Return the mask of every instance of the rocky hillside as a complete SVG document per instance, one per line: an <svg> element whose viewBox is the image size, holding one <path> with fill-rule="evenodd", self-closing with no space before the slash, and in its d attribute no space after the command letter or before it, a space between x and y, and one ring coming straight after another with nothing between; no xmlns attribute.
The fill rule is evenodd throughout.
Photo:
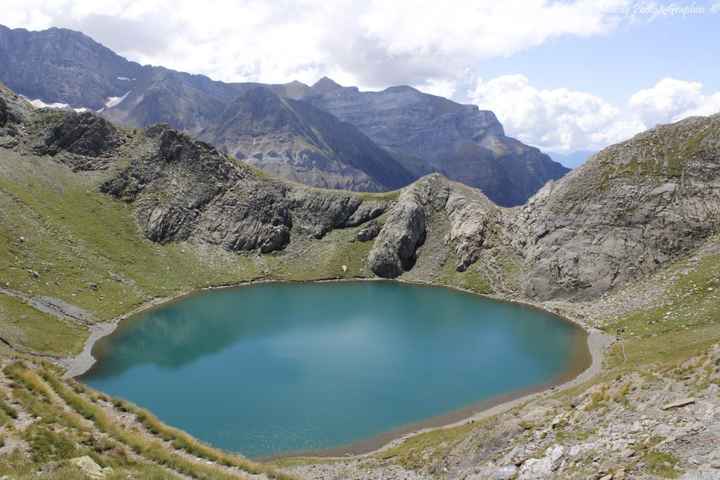
<svg viewBox="0 0 720 480"><path fill-rule="evenodd" d="M593 297L649 273L713 235L720 226L720 117L694 118L653 130L600 152L587 164L560 181L548 184L524 206L508 210L497 206L481 193L433 174L384 199L370 201L361 195L308 188L265 177L206 143L197 142L167 126L158 125L145 131L120 129L95 114L45 110L34 111L23 101L7 93L3 99L4 145L17 151L49 156L77 171L108 171L98 190L134 205L138 222L146 237L154 242L192 241L221 246L228 251L260 251L264 253L286 249L294 234L319 239L331 230L359 226L382 215L384 221L372 230L378 234L367 259L368 268L381 278L410 275L432 231L441 227L445 237L434 242L436 268L442 267L450 257L455 271L463 272L481 260L478 268L496 270L485 263L492 257L510 257L521 269L515 280L517 293L537 299ZM278 99L266 91L266 102L249 112L239 112L250 126L255 111L278 107ZM288 108L284 132L299 132L302 128Z"/></svg>
<svg viewBox="0 0 720 480"><path fill-rule="evenodd" d="M145 127L162 122L209 142L223 151L250 162L269 173L310 185L363 191L393 190L433 171L482 190L497 203L506 206L522 204L546 182L563 176L568 170L534 148L506 136L494 114L405 87L393 87L380 92L361 92L355 87L344 88L326 78L311 87L295 81L284 85L234 84L213 81L205 77L130 62L79 33L57 28L38 32L0 27L0 80L30 99L99 111L104 117L123 125Z"/></svg>
<svg viewBox="0 0 720 480"><path fill-rule="evenodd" d="M565 297L594 297L614 287L644 276L681 254L691 251L720 228L720 114L709 117L692 118L670 125L663 125L600 152L584 165L560 181L549 184L519 210L513 222L516 230L514 245L524 255L528 273L524 280L524 294L543 299Z"/></svg>

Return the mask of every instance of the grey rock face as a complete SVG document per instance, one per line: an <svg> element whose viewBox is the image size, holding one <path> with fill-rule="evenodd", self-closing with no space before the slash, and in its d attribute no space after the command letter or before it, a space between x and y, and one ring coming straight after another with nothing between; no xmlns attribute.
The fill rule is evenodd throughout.
<svg viewBox="0 0 720 480"><path fill-rule="evenodd" d="M119 96L127 91L127 81L118 78L134 78L141 67L137 64L126 60L81 33L67 30L54 28L40 32L33 32L23 29L10 29L0 24L0 81L15 91L33 99L41 99L48 103L66 103L74 107L102 108L107 97Z"/></svg>
<svg viewBox="0 0 720 480"><path fill-rule="evenodd" d="M148 130L146 136L151 144L147 149L151 154L136 159L125 169L102 185L102 191L136 204L138 220L148 238L161 243L180 240L192 239L221 246L229 251L256 250L265 253L285 248L294 233L317 239L333 229L362 224L383 213L386 205L370 201L366 207L363 200L350 193L317 190L266 179L258 175L246 166L231 160L210 145L196 141L166 126L157 126Z"/></svg>
<svg viewBox="0 0 720 480"><path fill-rule="evenodd" d="M453 249L458 261L456 268L460 272L464 271L471 265L476 262L483 247L490 246L485 244L498 223L502 221L500 211L492 202L479 192L460 186L458 186L450 192L445 208L450 222L450 227L447 240L449 247Z"/></svg>
<svg viewBox="0 0 720 480"><path fill-rule="evenodd" d="M417 177L433 172L440 172L449 178L480 189L496 203L506 206L522 204L546 182L563 176L568 170L539 151L505 135L502 126L492 112L479 110L476 106L459 104L443 98L422 93L410 87L392 87L380 92L360 92L356 87L342 87L329 79L323 79L306 92L304 100L357 127L379 145L385 148Z"/></svg>
<svg viewBox="0 0 720 480"><path fill-rule="evenodd" d="M362 229L358 232L356 236L357 240L362 242L366 242L375 239L381 230L381 226L375 221L371 221Z"/></svg>
<svg viewBox="0 0 720 480"><path fill-rule="evenodd" d="M88 112L78 113L71 111L62 111L53 114L57 121L49 131L43 142L34 149L40 154L55 155L61 151L92 157L97 157L108 154L121 144L121 138L116 128L108 121Z"/></svg>
<svg viewBox="0 0 720 480"><path fill-rule="evenodd" d="M368 261L372 270L376 275L387 278L397 277L414 266L416 258L416 250L423 242L425 238L426 219L423 208L415 199L403 198L393 208L387 222L378 236L369 257Z"/></svg>
<svg viewBox="0 0 720 480"><path fill-rule="evenodd" d="M417 249L422 245L426 235L426 225L434 216L439 215L446 217L450 228L444 242L448 248L453 250L458 260L457 271L464 271L477 260L483 248L488 248L499 242L499 234L503 227L503 211L495 205L479 191L450 181L438 174L434 174L423 178L405 189L391 209L370 253L368 262L373 272L379 276L393 278L412 268L415 262Z"/></svg>
<svg viewBox="0 0 720 480"><path fill-rule="evenodd" d="M5 135L15 136L17 133L16 125L20 123L26 117L30 110L30 106L28 105L13 92L0 83L0 136Z"/></svg>
<svg viewBox="0 0 720 480"><path fill-rule="evenodd" d="M689 119L672 125L662 126L639 135L630 140L603 150L586 164L559 182L547 186L518 211L515 219L516 247L525 257L527 268L523 289L527 295L541 299L562 297L579 298L596 296L616 286L653 271L674 257L688 251L720 228L720 115Z"/></svg>
<svg viewBox="0 0 720 480"><path fill-rule="evenodd" d="M368 258L368 263L371 269L376 275L387 278L394 278L409 270L414 266L416 259L416 252L425 240L426 234L426 223L429 216L429 210L443 208L448 194L447 182L437 174L427 177L405 189L389 212L387 219L376 239Z"/></svg>
<svg viewBox="0 0 720 480"><path fill-rule="evenodd" d="M377 146L353 126L339 121L334 117L305 103L281 98L268 87L257 86L248 89L229 104L217 122L209 124L200 137L234 156L277 176L313 186L354 190L379 191L405 186L413 180L413 176L385 151Z"/></svg>
<svg viewBox="0 0 720 480"><path fill-rule="evenodd" d="M9 108L7 104L4 99L0 98L0 128L5 127L5 125L9 122L10 118Z"/></svg>
<svg viewBox="0 0 720 480"><path fill-rule="evenodd" d="M385 212L391 202L390 201L368 200L364 200L345 222L345 226L352 227L360 225L370 220L377 218Z"/></svg>

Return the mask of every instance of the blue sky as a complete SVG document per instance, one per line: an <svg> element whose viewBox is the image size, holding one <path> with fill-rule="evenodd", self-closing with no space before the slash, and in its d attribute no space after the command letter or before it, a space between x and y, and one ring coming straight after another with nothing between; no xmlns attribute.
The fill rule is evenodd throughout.
<svg viewBox="0 0 720 480"><path fill-rule="evenodd" d="M295 80L311 83L324 76L365 89L380 89L401 83L495 111L509 134L549 152L566 155L581 151L594 151L658 124L676 121L690 115L706 115L720 111L720 0L669 1L633 0L455 0L446 3L435 0L273 0L29 0L3 0L0 24L37 30L57 26L82 31L131 60L207 75L218 80L280 83Z"/></svg>
<svg viewBox="0 0 720 480"><path fill-rule="evenodd" d="M493 77L510 73L522 73L532 79L533 84L540 88L555 88L563 86L577 90L590 92L616 103L625 102L632 93L655 84L660 78L671 77L702 82L710 90L720 90L720 12L716 14L659 17L653 20L640 18L636 21L623 24L610 33L586 38L571 36L554 39L542 45L508 57L495 59L483 63L480 69L485 77Z"/></svg>

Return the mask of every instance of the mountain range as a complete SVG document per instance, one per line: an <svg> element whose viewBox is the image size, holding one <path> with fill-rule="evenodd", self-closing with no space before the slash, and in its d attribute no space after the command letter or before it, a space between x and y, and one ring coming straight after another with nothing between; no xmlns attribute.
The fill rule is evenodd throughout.
<svg viewBox="0 0 720 480"><path fill-rule="evenodd" d="M501 206L521 205L547 182L564 176L569 170L535 148L505 135L503 127L492 112L461 104L405 86L391 87L379 92L364 92L355 87L344 87L326 77L311 86L298 82L283 84L227 83L155 66L146 66L131 62L79 32L57 28L36 32L0 26L0 81L40 106L52 104L95 111L115 123L141 128L162 122L185 132L275 176L314 186L362 191L384 191L400 188L433 171L480 190Z"/></svg>

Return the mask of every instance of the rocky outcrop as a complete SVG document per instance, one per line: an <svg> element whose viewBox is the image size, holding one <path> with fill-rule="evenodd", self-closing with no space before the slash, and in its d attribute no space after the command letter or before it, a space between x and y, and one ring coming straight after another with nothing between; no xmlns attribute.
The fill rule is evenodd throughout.
<svg viewBox="0 0 720 480"><path fill-rule="evenodd" d="M233 161L208 144L196 141L166 126L156 126L146 132L149 155L139 157L101 186L102 191L135 204L139 223L148 238L161 243L190 239L220 246L230 251L255 250L266 253L284 248L291 239L291 233L318 239L333 229L359 225L381 215L387 207L387 202L366 201L350 193L318 190L267 179L241 163Z"/></svg>
<svg viewBox="0 0 720 480"><path fill-rule="evenodd" d="M50 117L52 125L41 143L34 148L35 152L42 155L55 155L62 151L82 156L93 157L107 156L123 142L117 128L106 120L88 112L79 113L72 111L53 112ZM97 167L97 163L77 165L79 169L91 169Z"/></svg>
<svg viewBox="0 0 720 480"><path fill-rule="evenodd" d="M288 207L294 214L296 227L316 238L321 238L332 229L356 226L367 222L382 214L387 209L387 202L364 201L356 196L339 192L322 191L300 188L291 190L288 194Z"/></svg>
<svg viewBox="0 0 720 480"><path fill-rule="evenodd" d="M483 248L487 248L493 246L485 243L492 243L491 239L495 233L501 229L503 220L502 213L489 199L479 192L457 184L449 195L445 207L450 224L447 240L449 247L453 250L458 261L455 269L461 273L477 261Z"/></svg>
<svg viewBox="0 0 720 480"><path fill-rule="evenodd" d="M0 136L5 135L10 135L15 136L17 133L15 126L22 121L29 111L30 107L20 98L16 94L0 83Z"/></svg>
<svg viewBox="0 0 720 480"><path fill-rule="evenodd" d="M458 261L456 268L461 273L477 261L483 249L492 248L502 241L505 225L505 211L494 204L479 191L451 181L440 175L434 174L424 178L403 190L398 200L389 211L387 219L379 233L368 259L368 263L375 274L382 277L394 278L411 269L414 265L418 249L425 241L427 224L434 223L440 216L446 220L448 230L444 240L445 248L453 252ZM369 234L361 232L365 236Z"/></svg>
<svg viewBox="0 0 720 480"><path fill-rule="evenodd" d="M661 126L606 149L561 181L547 186L518 211L514 221L516 249L525 257L526 271L523 282L524 294L534 298L585 298L592 297L653 271L673 258L693 248L720 228L720 115L688 119L672 125Z"/></svg>
<svg viewBox="0 0 720 480"><path fill-rule="evenodd" d="M432 210L443 208L449 192L446 181L438 175L432 175L417 182L403 191L398 200L389 212L387 219L377 237L368 258L368 263L371 269L376 275L387 278L394 278L409 270L414 266L416 259L416 251L424 242L426 235L426 225Z"/></svg>
<svg viewBox="0 0 720 480"><path fill-rule="evenodd" d="M421 204L410 195L405 195L394 207L378 236L368 258L368 262L372 271L378 276L388 278L394 278L409 270L414 266L416 259L416 250L425 240L426 216Z"/></svg>
<svg viewBox="0 0 720 480"><path fill-rule="evenodd" d="M3 128L10 120L10 115L9 108L7 104L4 99L0 98L0 128Z"/></svg>
<svg viewBox="0 0 720 480"><path fill-rule="evenodd" d="M371 221L355 235L358 241L365 242L375 239L381 230L381 225L375 221Z"/></svg>

